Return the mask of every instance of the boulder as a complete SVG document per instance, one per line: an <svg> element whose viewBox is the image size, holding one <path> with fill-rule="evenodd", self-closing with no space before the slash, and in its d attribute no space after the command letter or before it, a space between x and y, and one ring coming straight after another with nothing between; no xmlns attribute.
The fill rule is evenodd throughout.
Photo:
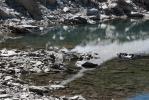
<svg viewBox="0 0 149 100"><path fill-rule="evenodd" d="M88 24L87 19L84 18L79 16L74 16L76 17L72 17L64 20L64 23L67 24L87 24L87 22Z"/></svg>
<svg viewBox="0 0 149 100"><path fill-rule="evenodd" d="M111 13L117 16L120 16L127 15L131 14L132 9L133 11L133 6L125 1L126 0L118 0L116 3L118 4L114 7L110 9L112 10L107 9L109 10L106 10L106 13L109 12L107 13Z"/></svg>
<svg viewBox="0 0 149 100"><path fill-rule="evenodd" d="M44 18L42 18L42 13L38 3L36 0L6 0L6 3L11 7L24 15L28 16L28 12L30 16L31 17L36 20L40 20Z"/></svg>
<svg viewBox="0 0 149 100"><path fill-rule="evenodd" d="M47 88L39 86L29 86L29 91L34 92L38 94L44 95L43 94L48 92L49 90Z"/></svg>
<svg viewBox="0 0 149 100"><path fill-rule="evenodd" d="M94 68L98 66L98 64L96 64L89 62L84 62L86 63L82 64L83 67L88 68Z"/></svg>
<svg viewBox="0 0 149 100"><path fill-rule="evenodd" d="M13 25L8 25L8 27L11 31L11 33L21 34L22 32L22 34L27 33L40 33L41 30L36 26L28 25L15 25L11 26Z"/></svg>
<svg viewBox="0 0 149 100"><path fill-rule="evenodd" d="M97 16L99 13L98 9L94 8L90 9L88 9L87 12L87 16Z"/></svg>
<svg viewBox="0 0 149 100"><path fill-rule="evenodd" d="M145 16L142 14L137 13L135 14L131 14L127 15L128 17L133 18L143 18Z"/></svg>

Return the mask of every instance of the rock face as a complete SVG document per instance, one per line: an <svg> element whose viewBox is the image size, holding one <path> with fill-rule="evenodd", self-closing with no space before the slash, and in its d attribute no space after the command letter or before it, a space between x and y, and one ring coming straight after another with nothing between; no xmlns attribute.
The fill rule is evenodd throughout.
<svg viewBox="0 0 149 100"><path fill-rule="evenodd" d="M22 13L25 15L27 15L28 12L29 14L33 19L40 20L42 19L42 15L41 10L39 7L39 5L36 0L6 0L6 3L13 8Z"/></svg>
<svg viewBox="0 0 149 100"><path fill-rule="evenodd" d="M42 14L40 8L39 10L39 6L35 0L16 0L16 2L21 3L19 4L23 5L24 8L27 9L27 10L32 17L37 20L41 20L42 18Z"/></svg>
<svg viewBox="0 0 149 100"><path fill-rule="evenodd" d="M140 7L142 7L148 10L149 10L149 1L147 0L133 0L134 4L135 3Z"/></svg>
<svg viewBox="0 0 149 100"><path fill-rule="evenodd" d="M12 16L8 14L7 13L0 9L0 19L10 18Z"/></svg>
<svg viewBox="0 0 149 100"><path fill-rule="evenodd" d="M53 5L54 5L58 2L55 0L38 0L39 2L46 6Z"/></svg>
<svg viewBox="0 0 149 100"><path fill-rule="evenodd" d="M49 26L59 24L94 24L98 21L96 20L105 21L111 19L118 18L122 18L126 17L131 18L149 18L149 12L148 14L149 6L149 1L147 0L0 0L0 17L2 19L8 19L12 18L27 21L31 19L35 21L35 24L26 24L29 25L34 25L38 26L38 22L36 21L42 21L44 25L41 26L48 28L47 27ZM14 27L14 30L4 30L10 32L16 30ZM21 31L22 33L27 31L21 30ZM5 10L1 8L6 8ZM1 27L0 30L2 30ZM14 24L17 25L19 24Z"/></svg>

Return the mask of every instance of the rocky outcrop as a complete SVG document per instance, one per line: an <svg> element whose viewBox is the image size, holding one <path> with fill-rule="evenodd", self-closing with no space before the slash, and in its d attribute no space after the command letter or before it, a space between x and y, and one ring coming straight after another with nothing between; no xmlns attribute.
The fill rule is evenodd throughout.
<svg viewBox="0 0 149 100"><path fill-rule="evenodd" d="M41 20L42 18L42 13L40 8L39 5L36 0L6 0L6 3L11 7L21 13L26 16L30 16L32 18L36 20Z"/></svg>
<svg viewBox="0 0 149 100"><path fill-rule="evenodd" d="M12 18L13 16L5 11L5 10L0 8L0 19L3 19Z"/></svg>
<svg viewBox="0 0 149 100"><path fill-rule="evenodd" d="M9 18L10 16L2 10L0 8L0 17L1 19L5 18Z"/></svg>
<svg viewBox="0 0 149 100"><path fill-rule="evenodd" d="M0 8L7 8L6 10L0 9L0 18L6 19L13 18L21 20L27 21L31 19L35 21L36 25L38 24L36 20L39 20L47 24L43 27L47 27L51 25L60 24L94 24L98 21L96 20L105 21L111 19L118 18L122 18L126 17L133 18L149 18L149 12L148 14L149 6L149 1L137 0L4 0L0 1ZM11 31L13 32L17 30L19 32L17 27L14 26L13 31L11 26ZM23 29L22 33L27 31ZM34 25L32 24L26 24L29 25ZM14 24L17 25L19 24Z"/></svg>
<svg viewBox="0 0 149 100"><path fill-rule="evenodd" d="M146 9L147 10L149 10L149 1L147 0L133 0L134 4L135 2L137 6L138 5L140 7L142 7Z"/></svg>
<svg viewBox="0 0 149 100"><path fill-rule="evenodd" d="M57 0L37 0L42 4L46 6L53 5L55 5L57 2Z"/></svg>

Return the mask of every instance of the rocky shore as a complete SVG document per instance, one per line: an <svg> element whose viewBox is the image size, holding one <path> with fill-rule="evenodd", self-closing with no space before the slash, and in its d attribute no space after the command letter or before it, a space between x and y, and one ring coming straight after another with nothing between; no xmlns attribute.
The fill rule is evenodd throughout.
<svg viewBox="0 0 149 100"><path fill-rule="evenodd" d="M2 49L4 50L0 50L0 60L1 58L0 65L0 89L0 99L3 100L21 100L19 99L28 100L35 100L39 99L44 100L86 100L81 95L77 95L70 97L65 96L57 97L55 97L48 94L53 91L57 91L65 88L65 85L61 84L61 82L53 82L53 84L50 84L50 83L46 86L39 86L31 85L27 82L21 79L21 76L24 75L28 74L29 75L33 73L47 73L47 74L52 72L55 73L64 73L68 72L69 74L74 72L71 70L69 70L69 68L66 62L75 61L75 62L83 60L88 59L88 60L93 58L93 56L88 54L82 54L71 52L66 49L61 49L56 51L50 50L32 50L26 51L16 50L12 50ZM81 63L84 65L81 65L88 68L90 67L92 63L86 63Z"/></svg>
<svg viewBox="0 0 149 100"><path fill-rule="evenodd" d="M79 24L94 24L100 21L101 22L117 18L148 18L149 14L148 11L149 3L148 1L134 0L42 0L0 0L0 20L1 18L0 25L0 29L1 29L0 33L45 33L47 32L49 27L53 25L66 24L72 25Z"/></svg>

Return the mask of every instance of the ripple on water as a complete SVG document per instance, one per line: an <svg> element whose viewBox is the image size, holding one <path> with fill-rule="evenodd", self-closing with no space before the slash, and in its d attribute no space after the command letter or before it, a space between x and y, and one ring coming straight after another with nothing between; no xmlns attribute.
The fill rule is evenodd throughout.
<svg viewBox="0 0 149 100"><path fill-rule="evenodd" d="M140 94L130 98L127 100L149 100L149 94L147 93L145 94Z"/></svg>

